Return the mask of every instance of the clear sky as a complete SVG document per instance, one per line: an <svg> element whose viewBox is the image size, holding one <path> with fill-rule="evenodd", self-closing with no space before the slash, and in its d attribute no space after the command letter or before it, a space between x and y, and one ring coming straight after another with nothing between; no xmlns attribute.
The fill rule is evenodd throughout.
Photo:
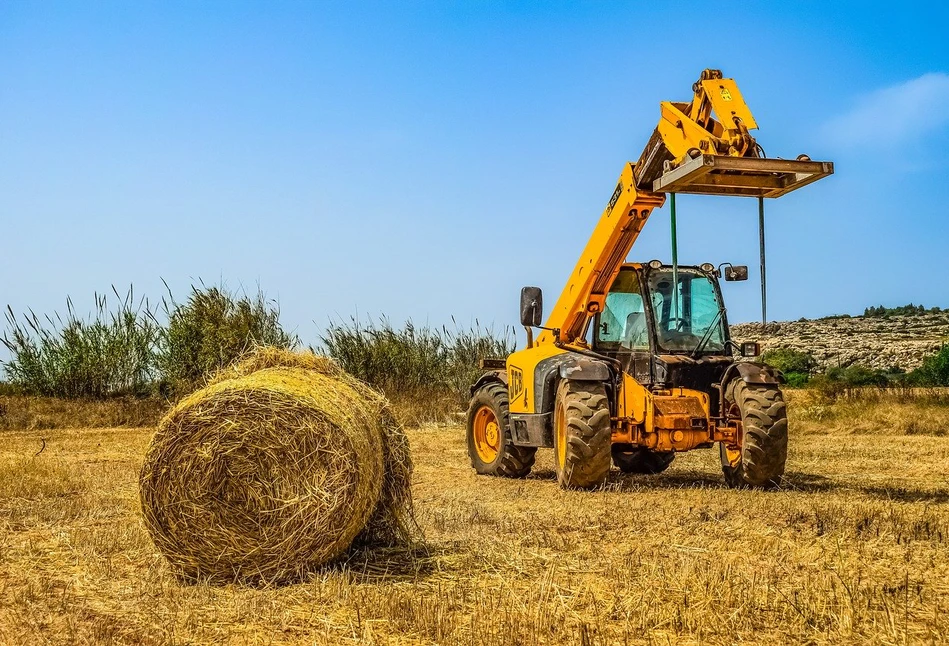
<svg viewBox="0 0 949 646"><path fill-rule="evenodd" d="M505 2L4 2L0 10L0 305L49 313L71 296L79 310L92 309L94 292L134 285L137 293L161 297L163 278L180 298L195 281L263 291L279 301L286 324L311 343L329 318L386 314L394 321L516 324L519 287L540 285L552 304L610 195L623 164L637 157L658 119L660 100L689 100L692 83L706 66L735 78L761 127L756 136L771 157L802 154L836 163L836 176L768 204L769 319L782 320L861 311L868 305L914 302L949 307L947 200L949 196L949 6L945 2L575 3ZM682 196L679 200L680 261L749 264L752 279L725 287L732 322L759 317L755 200ZM669 259L668 206L651 218L630 259Z"/></svg>

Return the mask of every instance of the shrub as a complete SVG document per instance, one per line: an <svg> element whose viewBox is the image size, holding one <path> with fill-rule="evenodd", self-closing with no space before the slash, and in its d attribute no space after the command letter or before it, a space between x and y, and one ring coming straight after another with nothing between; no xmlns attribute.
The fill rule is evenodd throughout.
<svg viewBox="0 0 949 646"><path fill-rule="evenodd" d="M194 389L202 384L210 374L232 363L255 346L265 345L291 349L298 345L297 337L284 331L279 321L279 309L275 302L267 300L260 290L254 297L235 294L222 287L202 287L193 287L187 303L177 304L170 295L163 305L169 321L163 331L158 362L166 390L177 395Z"/></svg>
<svg viewBox="0 0 949 646"><path fill-rule="evenodd" d="M792 372L787 373L783 373L785 378L785 382L788 387L797 388L804 387L808 382L810 377L806 373Z"/></svg>
<svg viewBox="0 0 949 646"><path fill-rule="evenodd" d="M809 353L790 348L775 348L762 354L761 361L781 371L784 375L788 386L797 387L805 385L818 365L816 359Z"/></svg>
<svg viewBox="0 0 949 646"><path fill-rule="evenodd" d="M810 353L790 348L776 348L765 352L761 356L761 360L765 363L784 372L791 372L809 374L817 368L817 361Z"/></svg>
<svg viewBox="0 0 949 646"><path fill-rule="evenodd" d="M371 321L365 324L353 318L347 323L331 322L321 337L322 351L337 361L345 370L384 392L397 401L411 398L419 404L414 421L444 417L451 410L461 410L470 397L469 387L482 374L477 364L481 358L506 358L514 349L514 333L510 328L498 335L490 328L483 328L478 324L468 329L419 327L409 321L400 329L394 328L384 316L378 323Z"/></svg>
<svg viewBox="0 0 949 646"><path fill-rule="evenodd" d="M28 394L73 398L82 397L104 398L119 395L143 395L148 393L155 380L157 369L155 350L160 338L160 329L146 300L135 302L132 289L123 297L112 287L118 302L113 310L106 295L95 294L95 312L89 319L82 319L76 313L71 300L67 298L67 311L65 319L57 314L40 319L33 311L19 319L8 305L6 315L7 328L1 341L12 357L3 364L6 376L12 386Z"/></svg>
<svg viewBox="0 0 949 646"><path fill-rule="evenodd" d="M949 386L949 344L941 348L938 352L924 359L923 364L909 375L909 380L914 383L933 386Z"/></svg>

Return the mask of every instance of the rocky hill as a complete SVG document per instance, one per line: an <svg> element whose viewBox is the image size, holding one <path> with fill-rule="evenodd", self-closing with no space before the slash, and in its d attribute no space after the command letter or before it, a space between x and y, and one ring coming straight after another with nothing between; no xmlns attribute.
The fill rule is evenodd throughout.
<svg viewBox="0 0 949 646"><path fill-rule="evenodd" d="M897 367L907 371L917 368L925 357L937 351L949 341L949 311L904 316L874 317L831 317L815 320L801 319L793 322L747 323L731 325L731 334L736 341L760 341L763 350L785 347L812 353L822 369L838 366L844 367L859 364L872 368L886 370Z"/></svg>

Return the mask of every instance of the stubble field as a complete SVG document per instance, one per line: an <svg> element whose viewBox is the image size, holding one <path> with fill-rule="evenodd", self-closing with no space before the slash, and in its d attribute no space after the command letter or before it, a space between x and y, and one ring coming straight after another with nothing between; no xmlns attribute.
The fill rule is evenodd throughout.
<svg viewBox="0 0 949 646"><path fill-rule="evenodd" d="M715 450L680 455L667 473L657 476L624 476L615 470L602 491L567 492L557 489L549 453L542 451L533 475L524 481L477 477L468 465L462 426L409 429L415 464L414 490L417 515L428 540L414 550L355 554L295 585L271 589L180 585L169 573L144 530L138 509L137 474L151 428L12 430L0 432L0 643L233 644L468 644L863 643L946 643L949 629L949 406L885 400L817 404L802 396L791 402L791 451L786 487L775 493L724 489Z"/></svg>

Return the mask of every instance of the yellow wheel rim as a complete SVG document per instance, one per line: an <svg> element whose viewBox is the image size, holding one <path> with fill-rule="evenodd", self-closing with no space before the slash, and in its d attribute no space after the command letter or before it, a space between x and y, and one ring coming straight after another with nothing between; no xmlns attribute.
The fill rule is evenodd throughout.
<svg viewBox="0 0 949 646"><path fill-rule="evenodd" d="M501 429L494 411L489 406L482 406L475 414L473 429L473 436L476 453L483 462L488 464L494 462L500 450L501 440Z"/></svg>
<svg viewBox="0 0 949 646"><path fill-rule="evenodd" d="M559 405L556 407L555 420L555 450L557 462L560 471L564 470L566 463L566 424L564 407Z"/></svg>
<svg viewBox="0 0 949 646"><path fill-rule="evenodd" d="M733 404L730 408L728 412L729 417L738 420L738 433L736 439L736 447L733 448L723 442L723 446L726 458L732 468L736 467L741 463L742 455L741 447L742 441L742 436L741 413L739 407Z"/></svg>

